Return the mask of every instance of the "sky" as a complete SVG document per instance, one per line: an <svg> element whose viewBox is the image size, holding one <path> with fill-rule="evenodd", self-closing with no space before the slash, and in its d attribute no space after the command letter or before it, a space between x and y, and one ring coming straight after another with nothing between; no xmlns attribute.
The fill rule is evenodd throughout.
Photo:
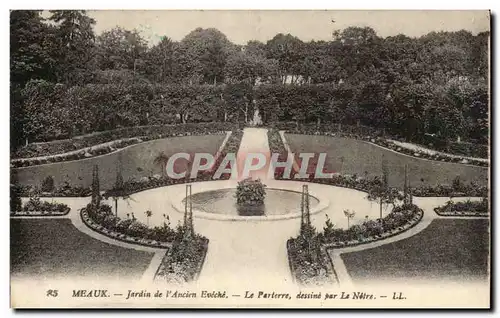
<svg viewBox="0 0 500 318"><path fill-rule="evenodd" d="M336 10L273 11L192 11L120 10L98 10L87 13L96 20L95 30L97 34L118 26L131 30L138 29L150 45L157 43L163 36L167 36L176 41L180 40L191 31L198 27L206 28L213 27L224 33L231 42L238 44L244 44L251 40L257 40L265 42L273 37L278 33L291 34L304 41L317 40L330 40L332 31L336 29L343 29L350 26L368 26L373 28L379 36L385 37L400 34L404 34L411 37L417 37L432 31L456 31L464 29L476 34L490 29L489 11L424 11L340 11Z"/></svg>

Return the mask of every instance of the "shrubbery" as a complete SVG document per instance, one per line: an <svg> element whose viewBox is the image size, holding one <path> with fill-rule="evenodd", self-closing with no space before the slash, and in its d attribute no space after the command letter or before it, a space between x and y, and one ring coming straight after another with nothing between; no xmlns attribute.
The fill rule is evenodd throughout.
<svg viewBox="0 0 500 318"><path fill-rule="evenodd" d="M151 228L133 218L122 219L113 214L111 206L104 204L100 204L98 208L94 207L91 203L85 209L85 211L91 220L109 231L129 236L134 239L161 242L171 242L175 240L177 236L174 230L171 228L169 223L164 222L163 226L159 227L158 226Z"/></svg>
<svg viewBox="0 0 500 318"><path fill-rule="evenodd" d="M381 237L385 233L391 233L396 230L402 231L404 226L411 225L420 212L423 214L423 211L415 205L409 204L405 205L397 206L387 215L383 219L365 221L361 224L352 226L347 229L334 228L333 224L327 222L323 232L320 235L320 240L324 243L340 243L344 245L354 241L361 242L371 238L376 239Z"/></svg>
<svg viewBox="0 0 500 318"><path fill-rule="evenodd" d="M206 238L196 235L190 239L185 239L181 238L176 240L172 245L171 249L167 252L155 276L155 280L165 282L169 284L181 284L195 280L201 269L207 252L208 245L208 241ZM182 229L180 226L177 231L179 237L183 237Z"/></svg>
<svg viewBox="0 0 500 318"><path fill-rule="evenodd" d="M185 228L179 224L176 229L171 228L169 222L164 222L162 226L149 227L133 218L121 219L113 214L110 206L103 204L96 206L92 204L88 204L82 211L82 217L86 223L94 229L102 233L105 228L104 234L130 242L153 246L162 246L168 248L167 252L155 275L155 280L167 281L169 283L183 283L195 279L201 269L207 251L208 241L205 237L195 234L188 237L185 232ZM168 246L163 244L168 242Z"/></svg>
<svg viewBox="0 0 500 318"><path fill-rule="evenodd" d="M263 205L266 193L265 190L266 185L263 184L260 179L256 180L246 179L239 182L236 189L236 196L237 204L242 205L248 205L252 206L259 205Z"/></svg>
<svg viewBox="0 0 500 318"><path fill-rule="evenodd" d="M303 236L299 235L298 237L289 239L287 242L287 249L290 267L296 281L299 285L306 286L319 286L328 285L337 282L337 276L332 266L329 266L329 257L322 246L322 243L315 234L311 239L307 240Z"/></svg>
<svg viewBox="0 0 500 318"><path fill-rule="evenodd" d="M22 205L20 203L11 207L11 214L41 215L45 214L54 215L64 215L69 213L70 209L68 205L62 203L42 201L36 194L31 196L26 204Z"/></svg>
<svg viewBox="0 0 500 318"><path fill-rule="evenodd" d="M435 208L435 213L442 215L459 215L463 214L478 215L484 215L489 214L490 210L489 201L487 197L485 197L480 201L472 201L468 200L464 202L453 202L452 200L448 201L445 205Z"/></svg>

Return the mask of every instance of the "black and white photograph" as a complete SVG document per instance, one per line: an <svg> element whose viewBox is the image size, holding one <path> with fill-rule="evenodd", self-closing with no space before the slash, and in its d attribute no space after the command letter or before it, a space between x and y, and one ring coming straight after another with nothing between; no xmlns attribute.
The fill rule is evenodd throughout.
<svg viewBox="0 0 500 318"><path fill-rule="evenodd" d="M10 306L17 308L491 308L490 90L491 18L487 10L10 10Z"/></svg>

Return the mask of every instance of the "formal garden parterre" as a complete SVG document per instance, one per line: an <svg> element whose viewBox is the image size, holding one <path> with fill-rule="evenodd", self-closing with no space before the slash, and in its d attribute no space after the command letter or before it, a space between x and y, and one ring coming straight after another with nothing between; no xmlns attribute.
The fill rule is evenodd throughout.
<svg viewBox="0 0 500 318"><path fill-rule="evenodd" d="M223 272L237 262L240 249L250 254L239 267L259 266L264 261L277 264L275 277L282 275L285 254L295 282L301 285L334 285L342 282L332 260L332 251L340 254L355 282L360 277L420 275L427 277L461 276L486 277L489 243L487 239L488 219L455 219L464 216L489 216L490 201L454 202L455 197L488 197L489 138L488 47L489 32L434 32L418 37L380 37L371 27L349 27L334 33L332 40L304 42L292 35L278 34L264 44L254 40L242 46L233 44L220 30L197 28L180 41L165 38L150 47L138 32L117 28L95 35L92 21L84 11L49 12L46 20L39 12L13 11L11 15L11 243L13 274L117 277L142 275L151 263L152 253L139 252L134 249L159 250L164 255L152 279L170 284L196 281L207 258ZM327 153L326 170L335 174L329 179L301 178L290 180L303 187L300 230L296 233L298 220L280 220L274 228L257 223L228 225L207 222L196 233L187 193L184 212L175 210L167 196L187 184L185 191L213 179L214 168L193 178L171 179L166 173L166 161L177 152L216 154L216 168L227 153L237 153L248 126L262 128L249 137L257 138L267 128L267 140L244 139L281 155L279 161L286 160L289 152ZM316 185L333 192L362 190L366 211L354 211L347 198L338 198L329 211L345 217L347 228L334 224L325 211L314 217L327 217L322 230L311 225L323 220L311 220L307 186ZM362 248L414 229L417 223L428 217L435 218L427 228L410 238L360 252L341 254L343 248ZM240 188L235 204L266 205L265 181ZM413 197L450 197L450 201L441 206L420 208ZM185 219L176 226L170 225L169 212L182 212ZM119 214L118 205L133 200L133 194L143 200ZM279 244L269 239L255 250L252 243L271 232ZM83 209L72 209L75 197L89 198ZM189 160L175 167L181 171L191 167ZM277 170L273 178L288 181L281 170ZM50 219L15 219L19 216L42 216ZM124 248L102 242L90 236L117 243ZM66 204L58 203L59 197L71 197ZM354 215L371 214L355 222ZM86 36L72 37L73 29ZM317 163L314 159L308 169L315 170ZM28 198L23 206L20 196ZM230 178L224 173L221 182Z"/></svg>

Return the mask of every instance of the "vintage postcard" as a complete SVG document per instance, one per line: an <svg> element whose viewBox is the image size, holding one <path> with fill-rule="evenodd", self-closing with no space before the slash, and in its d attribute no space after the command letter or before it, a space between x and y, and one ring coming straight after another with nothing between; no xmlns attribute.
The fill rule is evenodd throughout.
<svg viewBox="0 0 500 318"><path fill-rule="evenodd" d="M490 11L186 11L14 10L10 12L10 287L12 308L470 308L490 308L490 258Z"/></svg>

